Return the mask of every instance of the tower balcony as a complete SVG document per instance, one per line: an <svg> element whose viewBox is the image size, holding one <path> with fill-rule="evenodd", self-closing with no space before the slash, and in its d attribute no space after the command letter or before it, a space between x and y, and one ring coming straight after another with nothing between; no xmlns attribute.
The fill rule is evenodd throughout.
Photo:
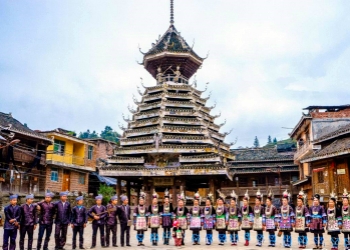
<svg viewBox="0 0 350 250"><path fill-rule="evenodd" d="M202 125L200 121L198 119L194 118L181 118L175 117L177 118L169 117L164 117L163 119L163 123L170 124L190 125L195 125L199 126Z"/></svg>
<svg viewBox="0 0 350 250"><path fill-rule="evenodd" d="M142 111L153 109L158 108L160 108L162 104L161 104L160 100L159 102L152 103L139 105L139 110Z"/></svg>
<svg viewBox="0 0 350 250"><path fill-rule="evenodd" d="M199 162L203 163L208 162L220 162L220 156L219 156L215 154L207 154L205 155L200 155L188 156L184 156L180 155L179 158L180 163L195 163Z"/></svg>
<svg viewBox="0 0 350 250"><path fill-rule="evenodd" d="M168 100L163 104L167 107L177 107L182 108L180 107L185 108L195 108L196 106L196 104L189 101L170 101Z"/></svg>
<svg viewBox="0 0 350 250"><path fill-rule="evenodd" d="M168 125L164 125L162 129L162 132L167 133L171 133L188 134L203 134L203 128L190 127L174 126Z"/></svg>
<svg viewBox="0 0 350 250"><path fill-rule="evenodd" d="M140 112L134 115L134 118L137 120L145 119L148 118L157 117L159 116L159 112L158 110L154 110L152 111Z"/></svg>
<svg viewBox="0 0 350 250"><path fill-rule="evenodd" d="M174 108L166 108L164 112L164 115L173 116L171 115L178 116L198 116L198 115L197 111L192 109L193 110L188 109Z"/></svg>
<svg viewBox="0 0 350 250"><path fill-rule="evenodd" d="M125 157L115 156L117 157L112 157L107 160L108 164L126 164L143 164L144 162L144 157Z"/></svg>
<svg viewBox="0 0 350 250"><path fill-rule="evenodd" d="M146 128L138 129L134 129L125 131L125 135L127 138L132 137L145 135L154 134L159 132L158 127L148 127Z"/></svg>

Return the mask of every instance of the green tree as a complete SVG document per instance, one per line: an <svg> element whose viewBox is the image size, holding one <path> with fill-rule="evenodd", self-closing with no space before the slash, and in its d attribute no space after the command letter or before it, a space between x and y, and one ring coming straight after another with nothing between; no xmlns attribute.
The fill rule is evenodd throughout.
<svg viewBox="0 0 350 250"><path fill-rule="evenodd" d="M80 132L78 137L81 139L91 139L98 138L98 133L97 135L96 131L94 131L91 133L89 129L88 130L84 132Z"/></svg>
<svg viewBox="0 0 350 250"><path fill-rule="evenodd" d="M112 141L114 142L118 142L120 137L120 134L115 131L113 131L112 127L108 126L107 125L103 131L101 131L100 137L106 140Z"/></svg>
<svg viewBox="0 0 350 250"><path fill-rule="evenodd" d="M103 196L103 202L105 205L109 202L111 197L115 195L115 189L112 187L108 186L104 184L101 184L98 191L98 194Z"/></svg>
<svg viewBox="0 0 350 250"><path fill-rule="evenodd" d="M272 139L270 135L268 137L268 142L266 143L271 144L272 143Z"/></svg>
<svg viewBox="0 0 350 250"><path fill-rule="evenodd" d="M255 137L253 146L256 148L260 147L260 144L258 139L256 135Z"/></svg>
<svg viewBox="0 0 350 250"><path fill-rule="evenodd" d="M276 138L274 138L273 141L274 144L278 144L276 143L278 142Z"/></svg>

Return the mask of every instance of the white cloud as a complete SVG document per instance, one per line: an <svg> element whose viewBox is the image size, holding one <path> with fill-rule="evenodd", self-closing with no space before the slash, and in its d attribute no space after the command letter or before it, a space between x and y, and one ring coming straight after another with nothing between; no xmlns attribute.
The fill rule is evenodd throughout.
<svg viewBox="0 0 350 250"><path fill-rule="evenodd" d="M212 105L215 100L218 104L212 114L223 113L217 122L221 123L226 117L227 123L221 131L235 130L228 137L228 142L238 137L237 146L251 146L255 135L259 137L261 144L265 143L268 135L282 139L286 138L289 131L281 127L293 127L299 119L303 107L311 105L345 104L350 93L349 87L350 45L349 39L350 19L347 10L350 4L344 1L248 1L204 0L182 1L175 1L175 24L190 45L195 38L195 51L204 57L209 49L211 54L197 74L199 88L203 89L206 82L210 82L209 89L213 93L208 105ZM168 25L168 1L148 0L111 1L105 0L80 3L66 0L47 3L34 3L30 1L18 3L2 1L0 7L0 84L6 90L0 92L0 103L1 111L13 113L15 117L29 124L32 128L47 129L62 127L79 131L87 129L101 131L106 124L116 128L119 122L124 123L120 114L128 114L127 106L133 104L132 95L138 96L136 85L140 87L140 76L146 85L151 86L156 82L135 60L142 61L142 56L138 51L138 43L143 51L147 51L158 36L164 33Z"/></svg>

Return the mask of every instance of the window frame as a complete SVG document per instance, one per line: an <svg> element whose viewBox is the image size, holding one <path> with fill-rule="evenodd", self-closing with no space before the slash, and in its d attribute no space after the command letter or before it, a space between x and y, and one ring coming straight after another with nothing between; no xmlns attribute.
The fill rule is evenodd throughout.
<svg viewBox="0 0 350 250"><path fill-rule="evenodd" d="M93 151L94 147L90 145L88 145L88 158L87 156L88 160L92 160L93 156Z"/></svg>
<svg viewBox="0 0 350 250"><path fill-rule="evenodd" d="M65 154L66 142L61 140L54 139L54 154L61 155L61 156Z"/></svg>
<svg viewBox="0 0 350 250"><path fill-rule="evenodd" d="M78 184L83 185L87 184L86 183L86 174L82 173L79 173L78 182Z"/></svg>
<svg viewBox="0 0 350 250"><path fill-rule="evenodd" d="M57 168L51 168L50 179L50 181L57 182L59 182L59 169Z"/></svg>

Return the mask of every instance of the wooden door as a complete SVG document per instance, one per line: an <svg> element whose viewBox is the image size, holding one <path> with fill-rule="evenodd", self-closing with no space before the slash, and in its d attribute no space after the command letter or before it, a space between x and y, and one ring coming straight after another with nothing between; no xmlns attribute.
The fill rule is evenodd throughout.
<svg viewBox="0 0 350 250"><path fill-rule="evenodd" d="M350 187L349 184L349 173L347 165L345 161L341 161L336 163L336 167L337 181L335 184L337 185L338 194L342 194L345 187L348 191Z"/></svg>
<svg viewBox="0 0 350 250"><path fill-rule="evenodd" d="M68 170L64 170L63 173L62 189L62 191L66 191L70 189L70 171Z"/></svg>

